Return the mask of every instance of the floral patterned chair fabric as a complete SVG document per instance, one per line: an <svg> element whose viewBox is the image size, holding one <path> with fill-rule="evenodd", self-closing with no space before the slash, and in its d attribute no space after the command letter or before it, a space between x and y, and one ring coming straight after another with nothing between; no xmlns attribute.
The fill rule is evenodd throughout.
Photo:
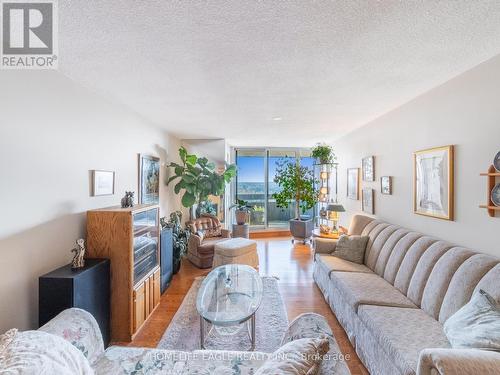
<svg viewBox="0 0 500 375"><path fill-rule="evenodd" d="M92 315L82 309L72 308L63 312L39 329L55 339L63 338L83 353L82 360L87 360L90 365L89 370L97 375L154 375L158 374L179 375L253 375L264 363L271 353L206 350L198 350L191 352L142 348L112 346L104 350L102 338L98 325ZM283 344L299 338L329 337L334 344L334 348L338 348L325 318L316 314L305 314L295 320L290 326L283 339ZM338 365L334 360L333 367L322 367L319 374L332 374L331 369L341 370L345 364ZM346 375L350 373L341 371L333 373L337 375ZM6 374L19 374L14 371Z"/></svg>

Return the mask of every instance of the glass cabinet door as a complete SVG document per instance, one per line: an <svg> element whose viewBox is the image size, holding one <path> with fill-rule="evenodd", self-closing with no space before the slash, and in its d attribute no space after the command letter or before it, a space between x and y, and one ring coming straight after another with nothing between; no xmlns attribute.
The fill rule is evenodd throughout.
<svg viewBox="0 0 500 375"><path fill-rule="evenodd" d="M152 209L136 213L133 216L134 246L134 283L138 282L142 278L152 270L159 263L158 256L159 231L158 218L158 208L152 208Z"/></svg>

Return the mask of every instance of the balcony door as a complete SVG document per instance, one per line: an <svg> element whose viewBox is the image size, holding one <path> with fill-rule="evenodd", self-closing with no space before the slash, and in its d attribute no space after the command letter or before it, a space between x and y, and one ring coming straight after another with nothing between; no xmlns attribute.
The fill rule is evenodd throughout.
<svg viewBox="0 0 500 375"><path fill-rule="evenodd" d="M291 202L288 208L283 209L276 206L276 202L272 195L280 190L274 180L279 163L284 160L290 161L295 163L298 162L312 169L313 161L310 157L310 151L299 149L283 149L236 149L236 163L238 167L238 172L236 180L236 198L247 201L253 208L250 219L250 224L253 229L266 228L288 228L288 221L295 216L295 202ZM313 209L305 213L313 216Z"/></svg>

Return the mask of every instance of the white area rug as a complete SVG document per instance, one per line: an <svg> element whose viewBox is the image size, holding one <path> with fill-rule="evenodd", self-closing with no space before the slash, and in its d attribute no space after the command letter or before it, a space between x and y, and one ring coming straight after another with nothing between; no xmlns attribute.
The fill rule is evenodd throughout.
<svg viewBox="0 0 500 375"><path fill-rule="evenodd" d="M283 335L288 325L288 318L283 300L278 288L277 280L272 277L263 277L263 298L259 309L256 313L256 351L271 352L279 348ZM196 296L203 277L199 277L195 280L158 345L159 349L190 351L200 349L200 319L196 309ZM236 334L228 336L219 335L216 330L212 329L210 334L206 339L205 345L207 349L220 350L233 350L244 351L249 349L250 345L246 324L242 324L240 329Z"/></svg>

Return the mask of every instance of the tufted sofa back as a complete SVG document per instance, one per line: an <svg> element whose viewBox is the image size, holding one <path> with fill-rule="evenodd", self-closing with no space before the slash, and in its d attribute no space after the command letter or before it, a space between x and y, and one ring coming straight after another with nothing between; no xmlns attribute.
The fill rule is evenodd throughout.
<svg viewBox="0 0 500 375"><path fill-rule="evenodd" d="M365 235L369 237L364 260L365 265L390 283L431 316L443 323L454 313L469 301L475 289L483 289L500 302L500 259L468 249L416 232L411 231L395 225L361 215L355 215L352 220L349 234L356 234Z"/></svg>
<svg viewBox="0 0 500 375"><path fill-rule="evenodd" d="M189 221L185 224L190 228L191 233L195 233L198 231L203 231L209 229L216 228L221 226L219 219L217 217L209 215L204 215L199 218Z"/></svg>

